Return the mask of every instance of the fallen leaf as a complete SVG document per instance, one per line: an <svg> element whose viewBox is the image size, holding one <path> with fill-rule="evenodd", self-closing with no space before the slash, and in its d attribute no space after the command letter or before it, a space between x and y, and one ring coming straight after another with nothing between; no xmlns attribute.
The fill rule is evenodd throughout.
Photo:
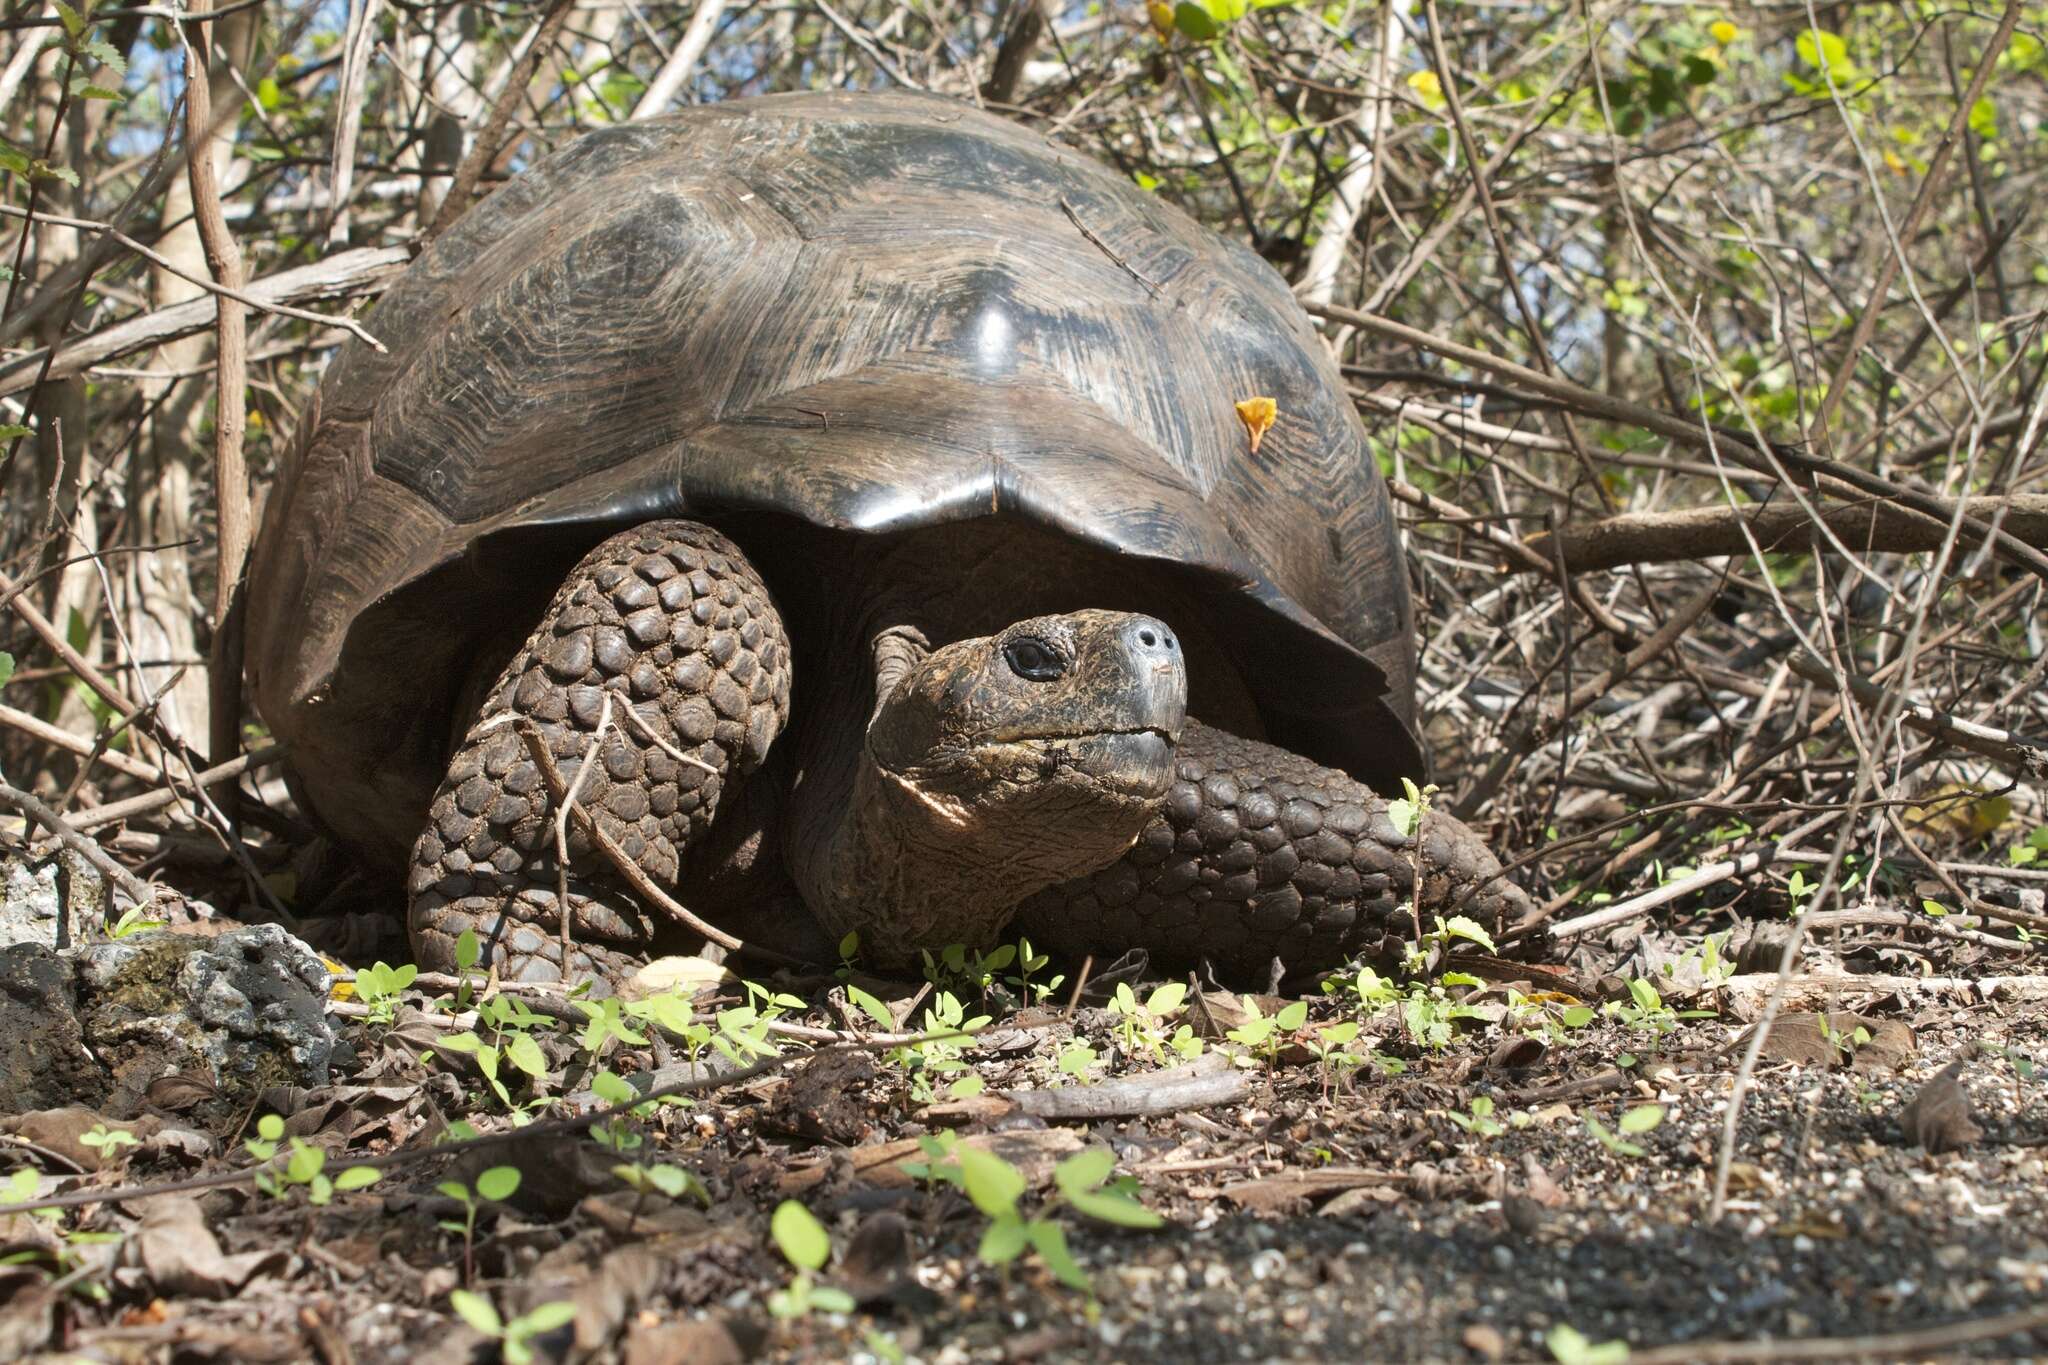
<svg viewBox="0 0 2048 1365"><path fill-rule="evenodd" d="M1868 1041L1857 1046L1851 1063L1852 1069L1859 1072L1896 1071L1908 1064L1917 1054L1917 1040L1910 1026L1899 1020L1883 1020L1867 1030L1871 1035Z"/></svg>
<svg viewBox="0 0 2048 1365"><path fill-rule="evenodd" d="M1251 452L1255 454L1259 451L1263 437L1273 426L1277 418L1277 404L1273 398L1262 396L1255 396L1235 403L1237 414L1247 430Z"/></svg>
<svg viewBox="0 0 2048 1365"><path fill-rule="evenodd" d="M1314 1200L1343 1191L1365 1187L1386 1185L1400 1179L1386 1172L1356 1168L1327 1168L1322 1170L1293 1172L1277 1176L1242 1182L1222 1189L1222 1196L1248 1212L1279 1213L1297 1210Z"/></svg>
<svg viewBox="0 0 2048 1365"><path fill-rule="evenodd" d="M146 1204L140 1226L131 1241L138 1259L158 1294L220 1299L233 1295L258 1272L284 1263L290 1248L281 1246L229 1256L224 1254L195 1198L172 1195Z"/></svg>
<svg viewBox="0 0 2048 1365"><path fill-rule="evenodd" d="M885 1210L870 1215L860 1224L841 1252L836 1284L863 1305L891 1298L904 1283L911 1282L912 1251L911 1224L901 1214Z"/></svg>
<svg viewBox="0 0 2048 1365"><path fill-rule="evenodd" d="M155 1135L162 1126L161 1120L147 1116L116 1122L87 1107L69 1106L63 1108L31 1112L0 1119L0 1133L10 1134L66 1159L83 1171L96 1171L120 1163L135 1154L137 1144L89 1145L82 1139L99 1127L111 1132L126 1132L140 1142Z"/></svg>
<svg viewBox="0 0 2048 1365"><path fill-rule="evenodd" d="M739 1365L751 1358L753 1351L737 1340L731 1327L719 1320L669 1322L647 1329L635 1329L627 1335L622 1358L624 1365Z"/></svg>
<svg viewBox="0 0 2048 1365"><path fill-rule="evenodd" d="M1842 1065L1854 1045L1853 1033L1861 1026L1868 1031L1879 1023L1847 1011L1835 1011L1824 1017L1816 1013L1788 1012L1779 1014L1772 1023L1758 1059L1831 1069ZM1748 1047L1762 1025L1757 1025L1745 1032L1736 1042L1735 1049L1738 1053Z"/></svg>
<svg viewBox="0 0 2048 1365"><path fill-rule="evenodd" d="M1958 1059L1930 1078L1907 1104L1901 1114L1901 1125L1906 1137L1932 1154L1971 1146L1983 1136L1983 1129L1974 1121L1968 1097L1958 1080L1962 1062Z"/></svg>
<svg viewBox="0 0 2048 1365"><path fill-rule="evenodd" d="M627 999L641 999L679 989L686 994L694 994L705 987L722 985L735 980L729 968L700 956L669 956L655 959L636 971L628 981L621 983L621 996Z"/></svg>

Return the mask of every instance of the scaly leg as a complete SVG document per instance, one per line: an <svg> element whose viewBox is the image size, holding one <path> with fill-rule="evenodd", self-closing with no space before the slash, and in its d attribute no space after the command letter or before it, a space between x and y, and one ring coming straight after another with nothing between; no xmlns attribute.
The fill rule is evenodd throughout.
<svg viewBox="0 0 2048 1365"><path fill-rule="evenodd" d="M733 543L707 526L659 520L616 535L593 550L568 577L538 627L498 681L453 758L413 855L409 922L415 955L423 968L452 970L459 934L473 928L504 978L528 981L623 978L646 958L658 927L654 916L625 889L575 819L568 823L572 955L562 962L553 799L512 718L533 721L577 802L646 873L674 886L690 849L703 840L732 784L760 765L789 714L790 652L779 615L758 575ZM577 780L610 700L599 762Z"/></svg>
<svg viewBox="0 0 2048 1365"><path fill-rule="evenodd" d="M1109 957L1138 946L1171 963L1206 961L1236 980L1262 979L1276 957L1291 971L1323 969L1356 956L1391 959L1415 936L1406 904L1413 889L1416 840L1400 835L1386 815L1386 800L1349 776L1274 746L1238 737L1189 720L1175 752L1176 778L1162 810L1123 858L1097 872L1050 888L1023 903L1014 924L1039 946ZM1471 831L1449 815L1430 813L1420 829L1423 925L1450 911L1464 890L1497 870L1499 865ZM1514 884L1496 879L1458 910L1491 929L1516 917L1529 902Z"/></svg>

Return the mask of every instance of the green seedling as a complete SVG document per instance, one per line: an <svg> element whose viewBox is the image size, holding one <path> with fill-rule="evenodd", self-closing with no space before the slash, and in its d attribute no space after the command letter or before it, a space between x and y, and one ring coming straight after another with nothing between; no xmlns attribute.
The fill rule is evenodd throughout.
<svg viewBox="0 0 2048 1365"><path fill-rule="evenodd" d="M1060 1073L1071 1077L1078 1083L1086 1084L1092 1080L1091 1072L1099 1063L1099 1057L1096 1051L1086 1039L1077 1036L1070 1039L1060 1050L1057 1057L1057 1065Z"/></svg>
<svg viewBox="0 0 2048 1365"><path fill-rule="evenodd" d="M109 1129L104 1123L100 1123L79 1137L80 1144L95 1151L100 1155L103 1163L112 1164L120 1159L120 1148L140 1145L140 1140L132 1133L124 1129Z"/></svg>
<svg viewBox="0 0 2048 1365"><path fill-rule="evenodd" d="M1135 1055L1140 1046L1149 1051L1157 1062L1163 1063L1168 1049L1186 1061L1202 1054L1203 1043L1185 1023L1170 1037L1166 1031L1166 1021L1183 1008L1188 987L1183 983L1171 982L1157 988L1141 1003L1128 983L1119 983L1107 1009L1116 1020L1116 1027L1126 1055Z"/></svg>
<svg viewBox="0 0 2048 1365"><path fill-rule="evenodd" d="M769 1294L769 1311L777 1318L790 1319L804 1316L815 1310L850 1314L857 1306L853 1297L840 1289L817 1285L813 1277L831 1258L830 1238L825 1228L801 1202L786 1199L776 1209L771 1220L771 1233L778 1247L797 1272L787 1287Z"/></svg>
<svg viewBox="0 0 2048 1365"><path fill-rule="evenodd" d="M1284 1006L1271 1016L1262 1015L1255 1000L1245 995L1240 1000L1249 1017L1237 1028L1227 1031L1226 1038L1256 1052L1264 1057L1269 1070L1276 1066L1280 1047L1284 1039L1305 1025L1307 1016L1307 1002L1299 999Z"/></svg>
<svg viewBox="0 0 2048 1365"><path fill-rule="evenodd" d="M560 1301L546 1303L515 1319L504 1321L488 1297L463 1289L450 1292L449 1304L474 1331L499 1342L503 1360L509 1365L530 1365L536 1359L530 1339L567 1326L576 1319L576 1307L572 1302Z"/></svg>
<svg viewBox="0 0 2048 1365"><path fill-rule="evenodd" d="M1003 978L1005 982L1016 990L1020 998L1030 1004L1042 1003L1063 985L1065 978L1063 974L1057 974L1046 981L1034 981L1033 974L1048 966L1051 960L1049 956L1036 954L1029 938L1019 939L1016 951L1017 974Z"/></svg>
<svg viewBox="0 0 2048 1365"><path fill-rule="evenodd" d="M1496 1137L1506 1131L1503 1125L1494 1118L1495 1103L1489 1096L1476 1096L1470 1101L1468 1113L1446 1112L1446 1118L1466 1131L1482 1138Z"/></svg>
<svg viewBox="0 0 2048 1365"><path fill-rule="evenodd" d="M258 1137L244 1141L245 1151L264 1165L252 1175L252 1184L272 1199L287 1199L295 1188L305 1190L308 1203L319 1207L330 1203L334 1194L366 1188L381 1178L381 1173L369 1165L344 1167L330 1175L326 1170L327 1153L321 1148L295 1136L285 1139L285 1121L275 1114L262 1116L257 1125ZM281 1151L286 1152L282 1165L276 1164Z"/></svg>
<svg viewBox="0 0 2048 1365"><path fill-rule="evenodd" d="M1618 1156L1632 1159L1641 1157L1646 1153L1641 1146L1628 1140L1632 1136L1644 1134L1654 1129L1663 1121L1666 1111L1662 1105L1649 1104L1634 1107L1625 1112L1618 1121L1615 1130L1611 1131L1590 1114L1585 1117L1589 1133L1608 1150Z"/></svg>
<svg viewBox="0 0 2048 1365"><path fill-rule="evenodd" d="M515 1167L501 1166L487 1169L478 1175L475 1191L460 1181L445 1181L436 1186L437 1192L463 1205L463 1216L459 1219L442 1220L437 1224L442 1230L461 1235L463 1239L464 1284L469 1284L473 1278L474 1229L482 1202L501 1202L511 1197L521 1185L521 1172Z"/></svg>
<svg viewBox="0 0 2048 1365"><path fill-rule="evenodd" d="M107 932L110 939L117 940L139 933L164 927L167 921L150 917L142 907L132 906L122 912L115 922L108 926Z"/></svg>
<svg viewBox="0 0 2048 1365"><path fill-rule="evenodd" d="M354 990L357 1000L365 1006L370 1024L388 1026L394 1021L401 993L412 985L418 974L417 966L407 964L394 968L380 961L369 968L356 972Z"/></svg>
<svg viewBox="0 0 2048 1365"><path fill-rule="evenodd" d="M1568 1324L1556 1324L1546 1336L1545 1344L1559 1365L1625 1365L1630 1353L1628 1345L1620 1340L1595 1344Z"/></svg>
<svg viewBox="0 0 2048 1365"><path fill-rule="evenodd" d="M989 1265L1006 1266L1031 1249L1062 1284L1092 1294L1091 1280L1071 1255L1062 1226L1050 1216L1061 1202L1086 1216L1122 1227L1147 1229L1163 1226L1163 1219L1136 1199L1136 1182L1128 1177L1111 1180L1116 1158L1107 1149L1091 1148L1060 1162L1053 1172L1057 1195L1036 1215L1026 1216L1018 1204L1029 1185L1021 1170L996 1155L959 1142L956 1135L947 1133L919 1139L928 1161L903 1166L912 1176L955 1184L990 1221L978 1248L979 1258Z"/></svg>
<svg viewBox="0 0 2048 1365"><path fill-rule="evenodd" d="M887 1055L890 1061L911 1071L912 1098L923 1105L936 1100L935 1077L966 1072L968 1066L961 1058L965 1046L956 1038L938 1038L897 1046ZM964 1004L950 992L940 990L926 1010L920 1033L974 1033L991 1023L987 1015L967 1016Z"/></svg>

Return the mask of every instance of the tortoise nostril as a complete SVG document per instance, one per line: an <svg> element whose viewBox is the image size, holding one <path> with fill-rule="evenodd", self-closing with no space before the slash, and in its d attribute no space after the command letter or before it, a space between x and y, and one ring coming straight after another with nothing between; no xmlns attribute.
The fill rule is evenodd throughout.
<svg viewBox="0 0 2048 1365"><path fill-rule="evenodd" d="M1139 631L1139 640L1144 647L1151 648L1158 644L1158 637L1149 628Z"/></svg>

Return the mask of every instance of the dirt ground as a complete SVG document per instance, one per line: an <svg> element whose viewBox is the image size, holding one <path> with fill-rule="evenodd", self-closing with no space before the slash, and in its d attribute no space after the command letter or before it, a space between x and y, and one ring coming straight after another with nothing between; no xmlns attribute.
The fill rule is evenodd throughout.
<svg viewBox="0 0 2048 1365"><path fill-rule="evenodd" d="M2014 1358L2048 1353L2048 1150L2042 1079L2048 987L2036 950L1997 951L1900 928L1812 952L1756 1069L1737 1124L1722 1218L1709 1219L1733 1077L1772 978L1725 943L1635 924L1547 971L1474 956L1475 980L1439 997L1469 1009L1431 1046L1398 1004L1374 1006L1344 989L1309 997L1305 1021L1248 1046L1213 1035L1246 1026L1232 996L1199 990L1159 1018L1128 1034L1101 980L1068 1018L1068 984L1029 1007L997 979L985 995L950 983L991 1025L954 1055L812 1051L788 1033L870 1027L843 980L788 983L777 1061L610 1129L611 1150L557 1121L596 1109L590 1050L536 998L541 1074L507 1091L531 1126L519 1140L416 1158L434 1137L513 1132L510 1114L468 1060L440 1047L466 1001L414 985L383 1018L345 990L343 1071L325 1091L273 1091L236 1123L207 1130L161 1091L133 1149L94 1147L88 1114L8 1138L45 1171L12 1188L43 1196L128 1188L56 1220L0 1215L14 1264L0 1270L0 1359L484 1361L503 1349L455 1309L464 1281L505 1323L540 1308L537 1330L504 1359L740 1360L1112 1361L1621 1359L1624 1342L1637 1360ZM916 1139L945 1132L1002 1158L1020 1177L1019 1215L1057 1226L1088 1289L1069 1288L1032 1249L1001 1266L981 1258L992 1221L969 1189L902 1168L928 1159ZM277 1112L332 1174L354 1160L384 1159L381 1180L315 1205L304 1182L267 1195L237 1178L260 1113ZM787 1199L816 1215L833 1249L814 1281L859 1305L777 1315L794 1274L769 1217ZM1161 1227L1122 1228L1086 1215L1060 1188L1059 1162L1102 1149ZM676 1050L613 1040L602 1051L606 1069L696 1075ZM937 990L856 978L893 1017L924 1023ZM482 1190L508 1165L521 1185L502 1203L480 1198L465 1254L465 1208L445 1182ZM729 981L698 993L700 1020L742 1003ZM1044 1118L1027 1092L1116 1112ZM1358 1063L1324 1064L1309 1045L1338 1046Z"/></svg>

